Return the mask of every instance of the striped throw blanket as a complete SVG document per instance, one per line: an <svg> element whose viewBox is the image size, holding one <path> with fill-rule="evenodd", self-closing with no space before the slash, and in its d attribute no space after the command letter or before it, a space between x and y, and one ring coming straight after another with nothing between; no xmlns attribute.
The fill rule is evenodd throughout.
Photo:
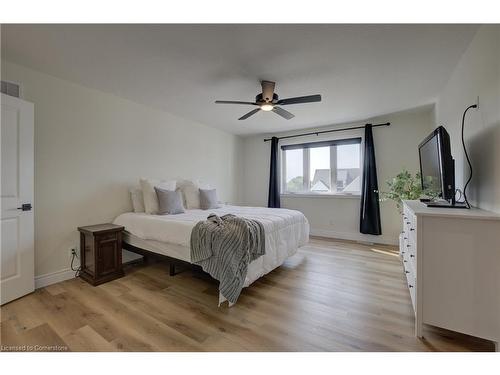
<svg viewBox="0 0 500 375"><path fill-rule="evenodd" d="M263 225L259 221L238 217L231 214L224 215L220 217L212 213L205 221L198 222L192 230L190 242L191 250L191 261L195 264L201 265L202 269L220 282L219 287L220 294L231 303L235 303L239 296L243 287L247 273L248 265L254 260L265 254L265 238Z"/></svg>

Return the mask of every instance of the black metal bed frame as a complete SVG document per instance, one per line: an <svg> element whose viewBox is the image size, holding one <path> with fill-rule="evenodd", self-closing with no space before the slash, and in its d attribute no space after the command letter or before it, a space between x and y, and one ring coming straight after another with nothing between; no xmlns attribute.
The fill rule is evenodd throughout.
<svg viewBox="0 0 500 375"><path fill-rule="evenodd" d="M137 247L123 241L122 244L122 248L129 251L136 253L143 256L146 263L149 258L154 258L166 261L169 263L169 275L174 276L181 272L176 272L176 265L198 271L202 273L206 274L200 266L178 259L174 258Z"/></svg>

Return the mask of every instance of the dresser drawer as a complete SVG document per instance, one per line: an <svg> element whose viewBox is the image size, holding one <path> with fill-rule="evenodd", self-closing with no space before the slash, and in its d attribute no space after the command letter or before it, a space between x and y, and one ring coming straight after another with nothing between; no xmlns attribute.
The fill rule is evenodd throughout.
<svg viewBox="0 0 500 375"><path fill-rule="evenodd" d="M403 270L406 276L411 275L412 275L412 280L416 280L416 263L412 261L409 255L405 253L403 257Z"/></svg>
<svg viewBox="0 0 500 375"><path fill-rule="evenodd" d="M406 278L407 284L412 302L412 304L415 311L415 306L416 282L416 270L413 266L412 262L405 257L403 260L403 265L404 271Z"/></svg>
<svg viewBox="0 0 500 375"><path fill-rule="evenodd" d="M404 215L403 218L403 227L404 233L408 235L408 237L414 237L415 239L416 229L416 219L417 218L412 215Z"/></svg>
<svg viewBox="0 0 500 375"><path fill-rule="evenodd" d="M403 237L401 242L401 246L400 253L403 258L406 259L413 264L413 269L416 269L416 244L412 239L407 237L403 233Z"/></svg>
<svg viewBox="0 0 500 375"><path fill-rule="evenodd" d="M415 310L416 312L416 279L412 279L411 276L408 276L407 279L408 283L408 287L410 294L411 299L414 312Z"/></svg>

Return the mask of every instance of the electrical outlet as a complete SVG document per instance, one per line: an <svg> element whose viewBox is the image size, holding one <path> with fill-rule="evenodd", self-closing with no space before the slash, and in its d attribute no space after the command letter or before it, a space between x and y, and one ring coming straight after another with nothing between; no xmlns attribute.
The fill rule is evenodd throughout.
<svg viewBox="0 0 500 375"><path fill-rule="evenodd" d="M78 257L77 247L75 246L69 248L69 254L70 260L73 256Z"/></svg>

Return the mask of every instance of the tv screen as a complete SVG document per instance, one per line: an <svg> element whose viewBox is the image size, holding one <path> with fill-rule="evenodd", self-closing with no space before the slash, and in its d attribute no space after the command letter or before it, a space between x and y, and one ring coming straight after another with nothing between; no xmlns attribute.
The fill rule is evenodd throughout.
<svg viewBox="0 0 500 375"><path fill-rule="evenodd" d="M435 134L434 136L425 142L420 148L421 174L423 193L430 196L438 196L442 195L441 175L440 162L438 138Z"/></svg>
<svg viewBox="0 0 500 375"><path fill-rule="evenodd" d="M419 151L421 182L423 193L429 197L420 199L429 207L469 208L471 207L465 202L457 202L455 198L455 183L454 160L451 154L450 137L444 126L439 126L419 144Z"/></svg>
<svg viewBox="0 0 500 375"><path fill-rule="evenodd" d="M454 161L451 154L450 141L449 134L443 126L439 126L427 137L423 140L419 146L421 181L423 192L430 197L439 197L455 205Z"/></svg>

